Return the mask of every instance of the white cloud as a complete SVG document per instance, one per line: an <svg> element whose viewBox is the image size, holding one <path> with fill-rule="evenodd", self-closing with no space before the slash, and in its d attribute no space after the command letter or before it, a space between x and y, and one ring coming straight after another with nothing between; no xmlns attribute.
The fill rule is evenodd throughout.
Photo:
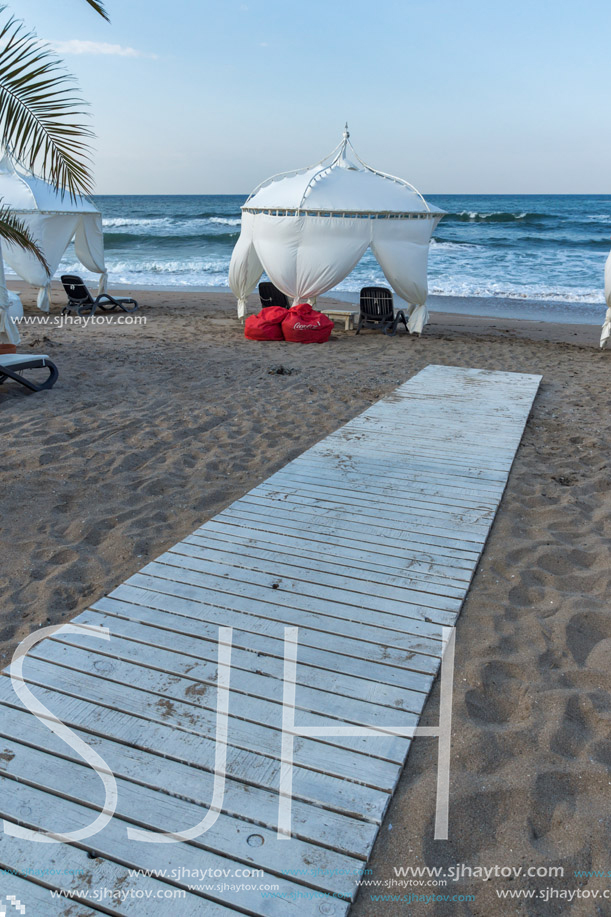
<svg viewBox="0 0 611 917"><path fill-rule="evenodd" d="M129 46L125 47L118 44L74 39L65 41L50 41L49 43L53 49L61 55L103 55L133 58L143 58L156 59L156 55L140 51Z"/></svg>

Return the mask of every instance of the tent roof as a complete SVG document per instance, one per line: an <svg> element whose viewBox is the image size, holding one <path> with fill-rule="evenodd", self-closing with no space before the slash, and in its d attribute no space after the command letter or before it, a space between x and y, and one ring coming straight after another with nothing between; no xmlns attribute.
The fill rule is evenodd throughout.
<svg viewBox="0 0 611 917"><path fill-rule="evenodd" d="M57 192L52 185L30 173L25 173L17 170L9 154L5 153L0 161L0 198L3 204L10 206L12 210L23 213L37 211L51 213L96 213L100 212L88 198L78 196L73 199L68 192Z"/></svg>
<svg viewBox="0 0 611 917"><path fill-rule="evenodd" d="M358 157L349 139L349 132L346 125L342 141L330 154L314 166L274 176L258 186L245 203L243 209L251 211L280 210L327 213L353 213L374 215L379 213L437 215L444 212L429 205L418 191L406 181L371 168Z"/></svg>

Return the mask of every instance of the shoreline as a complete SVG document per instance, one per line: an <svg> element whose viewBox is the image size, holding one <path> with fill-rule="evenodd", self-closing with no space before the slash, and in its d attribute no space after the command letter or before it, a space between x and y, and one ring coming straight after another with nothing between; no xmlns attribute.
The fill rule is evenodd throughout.
<svg viewBox="0 0 611 917"><path fill-rule="evenodd" d="M427 303L431 314L437 312L445 315L470 316L511 320L541 322L548 324L603 325L607 305L602 303L505 297L486 297L430 294ZM225 286L206 286L109 283L109 290L134 293L141 292L148 293L226 295L235 300L230 289ZM326 302L350 303L358 310L358 291L331 291L318 298ZM33 289L27 284L8 275L7 286L21 293ZM59 280L52 280L52 293L57 295L58 301L64 296L63 289ZM97 280L85 280L92 291L97 288ZM405 302L395 295L396 308L404 308ZM256 291L248 300L250 305L257 300Z"/></svg>
<svg viewBox="0 0 611 917"><path fill-rule="evenodd" d="M514 335L535 340L572 344L600 349L600 335L606 307L601 307L601 322L553 321L549 318L525 317L507 317L499 315L485 315L466 310L460 297L445 297L439 308L434 297L429 297L430 319L424 330L423 338L442 329L469 331L473 333ZM173 288L115 285L112 289L131 294L142 303L156 304L160 300L171 308L174 301L199 302L205 305L213 303L217 309L229 318L235 317L237 321L235 296L225 288L212 292L210 288L177 290ZM36 309L36 294L34 288L21 281L12 281L8 287L20 293L26 314L43 318L47 314ZM60 314L66 299L63 288L58 281L53 281L50 294L51 306L50 316ZM341 308L351 301L337 296L325 296L321 298L329 307L334 304ZM254 292L247 300L248 313L260 310L258 295ZM358 300L355 293L354 308L358 312ZM140 315L147 314L140 310L136 314ZM340 330L336 324L336 332Z"/></svg>

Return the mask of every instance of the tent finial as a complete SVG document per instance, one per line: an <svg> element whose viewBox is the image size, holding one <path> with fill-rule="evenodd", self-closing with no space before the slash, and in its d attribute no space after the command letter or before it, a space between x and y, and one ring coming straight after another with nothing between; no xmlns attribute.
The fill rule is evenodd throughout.
<svg viewBox="0 0 611 917"><path fill-rule="evenodd" d="M350 135L348 127L348 123L346 121L343 135L343 139L346 140L348 139Z"/></svg>

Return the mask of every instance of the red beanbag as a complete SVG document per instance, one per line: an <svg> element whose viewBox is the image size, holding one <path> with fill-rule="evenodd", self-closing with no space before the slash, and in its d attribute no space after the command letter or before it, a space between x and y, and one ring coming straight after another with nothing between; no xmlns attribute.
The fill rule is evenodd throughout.
<svg viewBox="0 0 611 917"><path fill-rule="evenodd" d="M261 341L279 341L284 340L282 329L282 322L288 312L285 308L274 306L263 308L258 314L248 316L245 322L244 334L247 339Z"/></svg>
<svg viewBox="0 0 611 917"><path fill-rule="evenodd" d="M323 314L314 310L308 303L301 303L288 310L282 323L282 329L285 340L292 342L309 343L320 343L327 342L334 327L333 321Z"/></svg>

